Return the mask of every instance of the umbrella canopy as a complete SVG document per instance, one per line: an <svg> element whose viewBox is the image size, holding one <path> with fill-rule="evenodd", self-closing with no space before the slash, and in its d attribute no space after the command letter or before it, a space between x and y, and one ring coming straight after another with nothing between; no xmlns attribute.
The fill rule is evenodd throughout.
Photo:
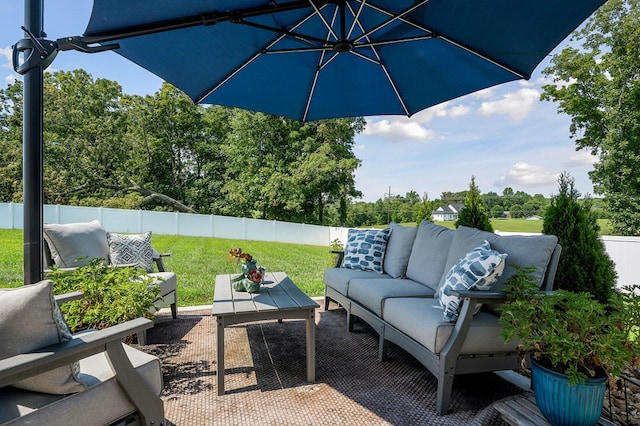
<svg viewBox="0 0 640 426"><path fill-rule="evenodd" d="M411 115L432 105L500 83L529 77L534 69L551 50L602 4L604 0L493 0L332 0L188 0L95 0L92 15L82 40L86 44L111 44L116 52L178 87L196 102L231 106L280 115L300 120L365 115Z"/></svg>

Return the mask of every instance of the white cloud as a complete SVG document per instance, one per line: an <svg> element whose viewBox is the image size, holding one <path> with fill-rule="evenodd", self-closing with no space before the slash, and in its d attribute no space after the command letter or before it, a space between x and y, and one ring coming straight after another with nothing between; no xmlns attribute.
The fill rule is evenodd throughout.
<svg viewBox="0 0 640 426"><path fill-rule="evenodd" d="M545 167L530 164L521 161L515 163L508 171L506 175L503 176L495 182L495 186L503 187L506 186L540 186L554 184L557 180L559 175L556 173L544 168Z"/></svg>
<svg viewBox="0 0 640 426"><path fill-rule="evenodd" d="M5 76L4 80L7 85L14 83L17 79L17 78L14 74L10 74L10 75Z"/></svg>
<svg viewBox="0 0 640 426"><path fill-rule="evenodd" d="M498 114L508 114L513 121L521 121L535 108L538 103L540 94L538 90L530 88L520 88L517 92L504 95L501 100L491 101L487 101L482 103L479 110L482 115L488 116Z"/></svg>
<svg viewBox="0 0 640 426"><path fill-rule="evenodd" d="M416 122L407 122L403 120L396 120L392 121L385 119L374 122L368 122L363 133L366 135L375 135L382 136L388 139L408 139L429 140L433 138L435 134L432 130L426 129Z"/></svg>
<svg viewBox="0 0 640 426"><path fill-rule="evenodd" d="M473 97L483 99L487 99L491 98L494 94L494 88L487 88L475 92L470 95Z"/></svg>
<svg viewBox="0 0 640 426"><path fill-rule="evenodd" d="M0 62L0 66L8 68L12 68L12 48L10 47L3 47L5 48L0 48L0 58L4 58L5 59Z"/></svg>
<svg viewBox="0 0 640 426"><path fill-rule="evenodd" d="M563 163L563 166L568 167L574 167L591 166L598 161L598 156L592 155L590 151L586 150L582 150L575 154L576 155L571 156L569 160Z"/></svg>
<svg viewBox="0 0 640 426"><path fill-rule="evenodd" d="M445 102L438 105L428 108L417 113L410 117L394 117L377 120L373 119L368 119L367 124L363 133L366 135L373 135L382 136L388 139L413 139L427 141L433 139L436 135L435 131L429 129L425 126L435 118L454 117L458 117L466 115L471 112L471 107L461 104L450 106L450 102Z"/></svg>

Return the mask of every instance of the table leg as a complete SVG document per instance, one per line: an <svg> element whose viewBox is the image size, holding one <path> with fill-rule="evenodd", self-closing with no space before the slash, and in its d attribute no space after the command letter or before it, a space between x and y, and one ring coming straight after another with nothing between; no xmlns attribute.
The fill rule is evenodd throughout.
<svg viewBox="0 0 640 426"><path fill-rule="evenodd" d="M217 385L218 395L220 396L224 395L225 391L224 384L224 376L225 372L224 363L224 319L221 317L217 317L217 333L216 337L217 341L216 362L217 374Z"/></svg>
<svg viewBox="0 0 640 426"><path fill-rule="evenodd" d="M306 346L307 368L307 382L315 382L315 313L315 309L310 309L307 316L306 323Z"/></svg>

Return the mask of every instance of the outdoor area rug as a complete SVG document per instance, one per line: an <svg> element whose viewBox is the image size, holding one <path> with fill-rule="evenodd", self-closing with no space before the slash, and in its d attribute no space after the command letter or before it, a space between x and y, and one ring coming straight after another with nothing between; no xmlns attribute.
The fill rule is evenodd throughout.
<svg viewBox="0 0 640 426"><path fill-rule="evenodd" d="M176 320L163 313L158 316L155 327L148 331L148 345L140 348L161 358L163 368L165 415L170 425L371 425L504 425L492 403L521 394L521 389L491 373L460 376L455 380L450 411L445 417L435 415L436 380L419 362L395 345L390 345L389 362L378 361L378 337L366 323L356 320L354 333L346 332L346 312L332 304L327 313L321 308L316 311L316 383L306 383L305 320L274 321L235 325L225 329L225 396L217 396L215 355L216 345L216 322L209 309L181 310Z"/></svg>

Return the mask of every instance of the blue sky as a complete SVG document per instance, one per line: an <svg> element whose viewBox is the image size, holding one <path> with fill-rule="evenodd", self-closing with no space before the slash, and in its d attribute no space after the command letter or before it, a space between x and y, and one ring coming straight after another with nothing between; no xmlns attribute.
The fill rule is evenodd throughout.
<svg viewBox="0 0 640 426"><path fill-rule="evenodd" d="M569 134L569 116L557 114L557 104L539 101L542 84L548 83L541 74L549 59L540 64L529 81L512 82L459 98L422 111L411 118L393 116L368 118L365 132L357 136L355 152L363 163L356 173L356 187L364 193L363 201L376 201L390 191L397 196L412 190L421 195L427 193L430 199L438 198L443 191L461 191L467 189L473 174L482 193L494 191L500 194L506 187L548 197L557 193L557 176L565 170L576 179L576 188L583 193L593 193L593 187L587 175L596 159L587 152L575 150L575 144ZM148 95L158 90L162 82L158 77L110 52L91 54L60 52L48 71L84 68L96 78L106 78L119 82L125 93ZM92 2L88 0L45 0L44 29L50 39L82 34L90 15ZM24 36L20 27L24 21L24 0L1 0L0 5L0 88L5 88L10 81L19 77L11 68L11 46Z"/></svg>

